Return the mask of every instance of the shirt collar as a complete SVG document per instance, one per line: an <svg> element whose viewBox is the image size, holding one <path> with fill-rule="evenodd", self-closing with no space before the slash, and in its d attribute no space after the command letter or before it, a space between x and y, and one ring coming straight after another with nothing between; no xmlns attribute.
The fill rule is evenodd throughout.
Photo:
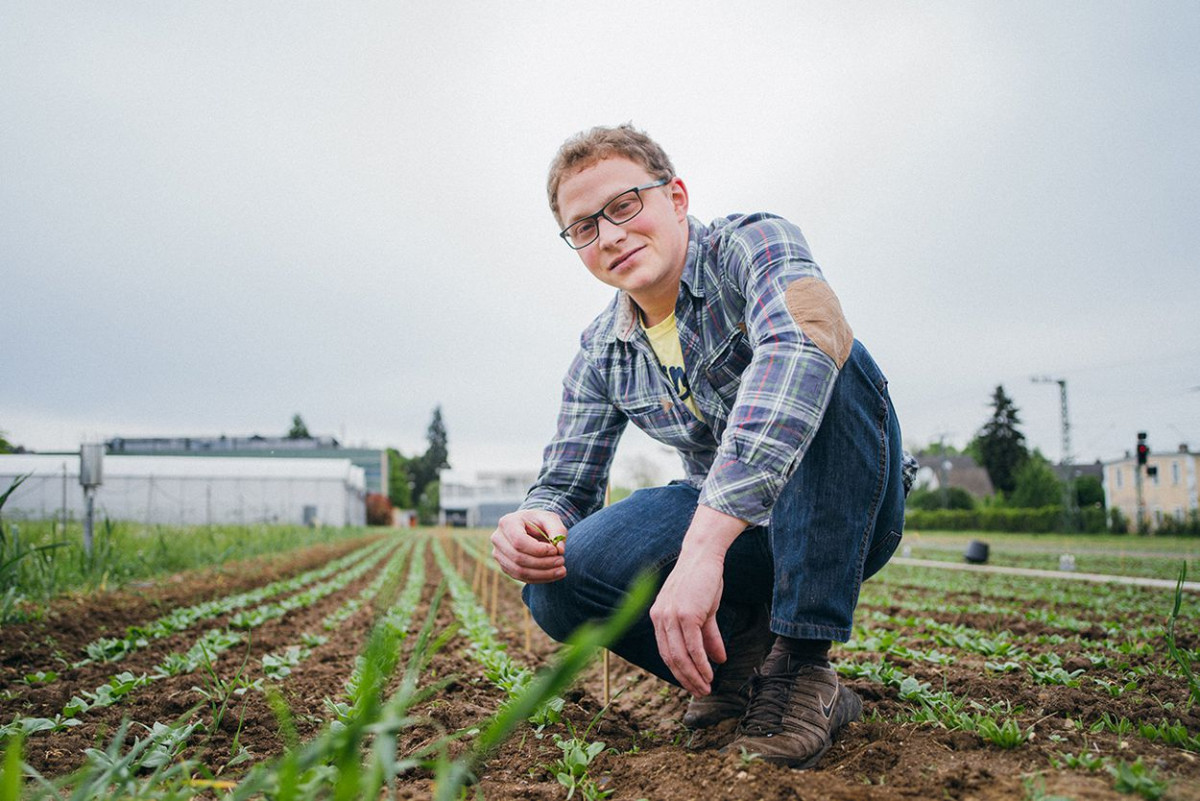
<svg viewBox="0 0 1200 801"><path fill-rule="evenodd" d="M689 216L689 239L685 266L681 276L681 284L695 297L701 300L704 296L704 285L702 271L703 260L702 256L709 230L700 221L693 217Z"/></svg>

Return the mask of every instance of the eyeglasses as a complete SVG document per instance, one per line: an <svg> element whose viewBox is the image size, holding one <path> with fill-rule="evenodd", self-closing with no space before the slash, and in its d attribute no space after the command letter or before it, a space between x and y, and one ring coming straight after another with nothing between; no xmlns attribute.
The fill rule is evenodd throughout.
<svg viewBox="0 0 1200 801"><path fill-rule="evenodd" d="M601 217L616 225L624 224L638 215L644 206L640 191L665 185L671 181L669 177L654 182L632 188L611 199L600 211L576 221L560 232L559 236L573 249L579 250L593 243L599 236L598 222Z"/></svg>

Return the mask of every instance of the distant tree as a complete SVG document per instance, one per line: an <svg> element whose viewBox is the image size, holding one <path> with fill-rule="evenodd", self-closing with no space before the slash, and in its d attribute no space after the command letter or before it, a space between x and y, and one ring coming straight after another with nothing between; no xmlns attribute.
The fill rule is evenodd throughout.
<svg viewBox="0 0 1200 801"><path fill-rule="evenodd" d="M442 417L440 405L434 409L431 421L427 430L427 438L428 446L424 456L425 461L435 470L445 469L450 467L448 460L448 441L446 429Z"/></svg>
<svg viewBox="0 0 1200 801"><path fill-rule="evenodd" d="M420 496L417 506L418 518L422 524L433 525L437 523L440 506L440 482L434 481L427 484Z"/></svg>
<svg viewBox="0 0 1200 801"><path fill-rule="evenodd" d="M439 405L435 409L427 431L428 446L424 454L411 460L409 467L412 484L412 497L418 500L418 507L428 485L438 481L440 470L450 468L448 460L448 442L446 430Z"/></svg>
<svg viewBox="0 0 1200 801"><path fill-rule="evenodd" d="M1077 477L1075 481L1076 501L1079 509L1084 509L1092 507L1105 508L1105 495L1101 479L1095 476L1090 475Z"/></svg>
<svg viewBox="0 0 1200 801"><path fill-rule="evenodd" d="M926 487L913 488L907 499L906 503L908 507L913 509L930 510L948 509L957 510L973 510L976 506L976 502L973 496L962 487L949 487L944 492L939 489L930 489Z"/></svg>
<svg viewBox="0 0 1200 801"><path fill-rule="evenodd" d="M366 511L367 524L373 526L390 526L392 522L392 511L393 507L388 497L380 493L369 493L366 497Z"/></svg>
<svg viewBox="0 0 1200 801"><path fill-rule="evenodd" d="M1014 490L1009 498L1009 505L1018 508L1039 508L1047 506L1061 506L1063 495L1062 485L1048 461L1039 453L1035 452L1033 456L1027 458L1017 471Z"/></svg>
<svg viewBox="0 0 1200 801"><path fill-rule="evenodd" d="M413 504L410 467L410 460L401 455L397 449L388 447L388 496L394 506L401 509L414 509Z"/></svg>
<svg viewBox="0 0 1200 801"><path fill-rule="evenodd" d="M15 446L6 439L7 432L0 431L0 454L15 453L20 453L24 451L23 447Z"/></svg>
<svg viewBox="0 0 1200 801"><path fill-rule="evenodd" d="M310 439L312 438L300 414L294 414L291 427L287 436L288 439Z"/></svg>
<svg viewBox="0 0 1200 801"><path fill-rule="evenodd" d="M915 451L917 455L929 455L952 456L960 455L962 452L952 444L947 443L942 440L935 440Z"/></svg>
<svg viewBox="0 0 1200 801"><path fill-rule="evenodd" d="M983 459L979 436L975 436L962 450L962 454L973 459L977 465L983 466Z"/></svg>
<svg viewBox="0 0 1200 801"><path fill-rule="evenodd" d="M1008 495L1016 488L1016 474L1028 457L1024 435L1017 429L1020 422L1017 408L1005 393L1002 385L998 385L993 395L992 403L993 411L991 417L978 434L977 441L982 464L986 470L994 488Z"/></svg>

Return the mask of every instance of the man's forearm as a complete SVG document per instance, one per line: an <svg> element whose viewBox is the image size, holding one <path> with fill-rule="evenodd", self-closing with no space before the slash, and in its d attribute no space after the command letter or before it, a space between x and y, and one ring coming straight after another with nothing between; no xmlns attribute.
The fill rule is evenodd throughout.
<svg viewBox="0 0 1200 801"><path fill-rule="evenodd" d="M687 558L716 558L723 561L726 553L732 544L748 525L746 521L701 504L697 508L682 544L680 560Z"/></svg>

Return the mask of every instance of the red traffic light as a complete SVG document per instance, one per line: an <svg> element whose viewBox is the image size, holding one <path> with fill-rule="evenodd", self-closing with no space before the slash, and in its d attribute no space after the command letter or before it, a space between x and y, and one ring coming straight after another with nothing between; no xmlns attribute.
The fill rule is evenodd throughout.
<svg viewBox="0 0 1200 801"><path fill-rule="evenodd" d="M1149 447L1143 442L1139 442L1137 446L1137 463L1140 467L1146 465L1149 452Z"/></svg>

